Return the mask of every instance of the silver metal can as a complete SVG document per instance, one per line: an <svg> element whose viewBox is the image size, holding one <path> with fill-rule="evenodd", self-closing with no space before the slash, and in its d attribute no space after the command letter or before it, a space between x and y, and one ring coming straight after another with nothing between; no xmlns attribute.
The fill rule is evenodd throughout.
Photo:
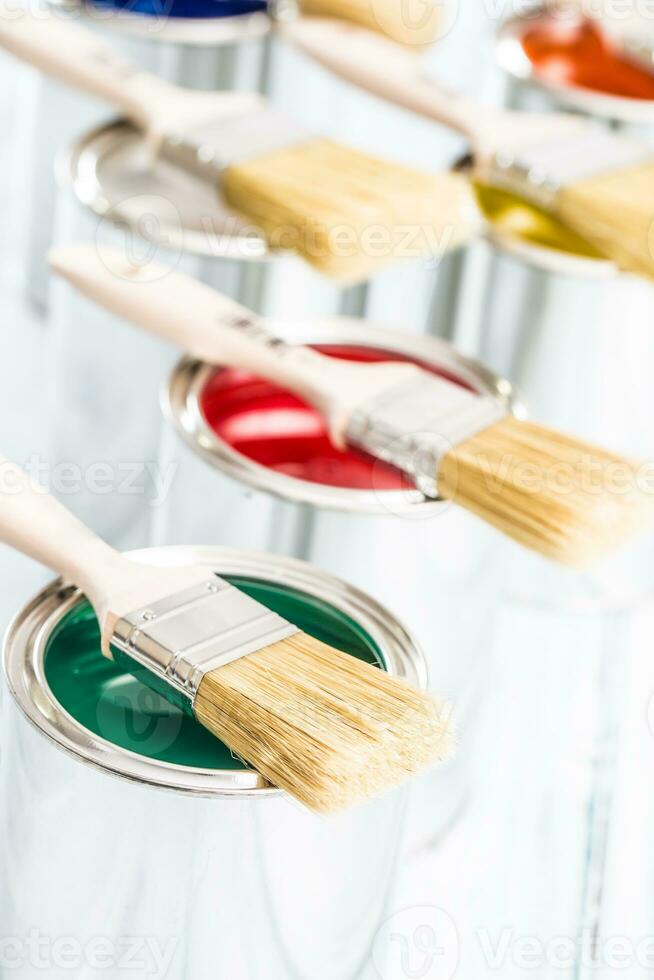
<svg viewBox="0 0 654 980"><path fill-rule="evenodd" d="M631 847L640 848L638 829L651 802L646 791L638 798L633 761L648 754L648 688L644 684L646 655L645 622L651 625L652 537L646 534L641 541L596 569L579 573L553 568L525 553L515 552L502 570L503 588L496 610L495 656L504 669L488 693L488 701L514 731L529 731L527 757L513 759L506 781L494 779L485 792L495 794L500 814L495 829L506 826L517 811L534 825L555 799L547 819L548 833L558 837L559 844L550 848L550 875L568 877L568 886L558 905L525 907L518 892L504 892L505 909L497 911L496 926L509 923L516 934L538 936L544 947L562 937L575 936L574 971L610 973L605 960L611 937L619 931L634 945L633 976L642 975L634 954L640 926L651 909L650 897L636 892L636 874L625 876ZM536 420L646 462L654 460L654 441L648 427L637 422L651 417L654 406L650 373L654 347L650 330L654 308L654 291L649 283L616 272L609 263L586 259L551 248L514 246L495 235L490 244L477 244L469 261L486 267L486 280L455 334L457 345L507 375L519 386ZM511 21L500 38L500 58L516 79L507 99L515 107L546 110L563 101L583 111L629 123L635 120L592 94L582 100L539 86L533 74L511 69L519 27L538 22L539 12ZM558 773L554 792L541 797L532 780L541 776L545 764ZM523 874L528 853L518 843L516 853L516 874ZM640 691L632 685L635 675L640 677ZM632 899L625 904L626 887Z"/></svg>
<svg viewBox="0 0 654 980"><path fill-rule="evenodd" d="M97 32L128 59L174 83L193 88L206 89L257 88L261 81L264 61L264 42L260 39L259 18L231 18L226 30L223 18L205 19L200 28L187 25L185 30L163 16L154 18L125 15L107 5L92 6L67 2L50 4L48 14L54 18L84 18L86 27ZM30 202L25 261L25 280L30 297L40 308L46 308L48 300L49 278L46 255L54 236L57 192L53 162L84 130L106 118L106 108L93 99L42 77L32 107L30 159ZM241 50L238 45L241 40L250 42Z"/></svg>
<svg viewBox="0 0 654 980"><path fill-rule="evenodd" d="M155 497L162 476L156 467L161 417L158 407L159 390L177 355L170 347L116 319L60 281L54 281L46 340L51 365L49 399L50 453L54 464L68 463L82 470L81 490L68 501L75 512L116 545L123 548L143 546L148 542L150 514L148 501ZM237 253L241 239L228 238L232 246L224 248L223 230L201 224L214 207L213 190L169 168L144 164L147 157L142 138L127 124L119 122L98 127L79 140L59 162L61 190L58 201L55 242L96 241L119 248L129 259L147 265L152 258L212 282L231 295L243 296L246 264ZM89 488L87 476L99 468L109 475L102 495ZM251 254L254 260L266 249L260 239Z"/></svg>
<svg viewBox="0 0 654 980"><path fill-rule="evenodd" d="M4 664L12 699L4 720L1 810L2 833L1 957L24 980L46 966L53 977L119 976L129 966L137 977L252 979L256 976L294 978L375 977L369 951L395 893L406 793L402 790L332 819L313 816L264 782L193 721L100 656L96 619L77 590L56 581L37 594L16 616L5 639ZM424 688L426 664L415 642L394 617L368 596L299 561L219 548L149 550L147 559L158 563L201 562L295 619L300 626Z"/></svg>
<svg viewBox="0 0 654 980"><path fill-rule="evenodd" d="M623 58L608 36L604 38L600 20L597 26L572 4L567 9L562 5L560 9L537 0L519 14L507 18L500 28L496 41L497 60L504 71L521 86L527 86L547 101L618 125L648 127L654 122L654 78L650 68L641 68L627 55ZM610 19L611 13L598 11ZM614 70L621 63L622 72Z"/></svg>
<svg viewBox="0 0 654 980"><path fill-rule="evenodd" d="M508 236L498 228L487 243L476 243L467 259L470 268L461 285L462 300L476 286L477 303L468 302L455 327L454 340L458 347L511 379L523 393L533 417L540 422L643 462L644 477L654 458L654 438L649 427L633 421L652 417L654 396L649 367L654 356L654 339L650 328L654 312L654 289L649 281L619 272L611 262L561 247L546 247ZM497 47L498 62L511 75L507 102L521 108L546 110L555 108L562 102L602 119L610 118L618 128L632 129L635 121L651 118L653 102L624 98L612 100L602 94L570 86L547 84L529 67L520 43L525 31L537 28L551 16L536 5L533 10L507 21L500 31ZM621 568L615 563L607 575L620 590L629 583L637 589L654 583L651 574L651 540L641 548L631 549ZM516 222L524 227L539 220L533 209L516 205ZM639 126L638 137L651 140L651 133ZM484 267L484 280L479 282L479 267Z"/></svg>

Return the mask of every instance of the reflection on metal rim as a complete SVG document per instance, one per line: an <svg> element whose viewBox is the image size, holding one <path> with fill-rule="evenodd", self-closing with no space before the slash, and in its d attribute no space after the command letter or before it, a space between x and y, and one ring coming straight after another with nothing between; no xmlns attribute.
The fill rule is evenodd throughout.
<svg viewBox="0 0 654 980"><path fill-rule="evenodd" d="M119 119L100 126L83 135L57 163L57 172L60 179L71 183L74 194L81 203L113 224L129 228L143 238L166 248L207 257L254 261L269 259L273 255L262 233L226 205L216 187L155 157L142 133L125 120Z"/></svg>

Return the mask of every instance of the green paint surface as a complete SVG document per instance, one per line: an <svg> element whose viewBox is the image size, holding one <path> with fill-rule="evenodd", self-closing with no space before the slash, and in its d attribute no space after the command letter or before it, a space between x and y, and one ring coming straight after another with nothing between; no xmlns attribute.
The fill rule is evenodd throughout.
<svg viewBox="0 0 654 980"><path fill-rule="evenodd" d="M214 769L241 770L245 767L225 746L211 735L180 707L170 702L127 670L128 657L117 663L108 660L101 655L98 623L90 606L84 602L71 611L58 626L48 643L45 658L46 679L56 699L75 720L94 734L118 746L146 757L178 765ZM298 626L301 630L366 662L383 666L382 658L376 644L359 625L334 607L302 592L254 579L225 576L233 584ZM132 664L136 672L143 671L138 665Z"/></svg>
<svg viewBox="0 0 654 980"><path fill-rule="evenodd" d="M475 190L479 204L487 220L501 233L521 239L531 244L560 251L578 257L598 260L606 258L589 243L545 210L535 207L517 196L500 189L475 183Z"/></svg>

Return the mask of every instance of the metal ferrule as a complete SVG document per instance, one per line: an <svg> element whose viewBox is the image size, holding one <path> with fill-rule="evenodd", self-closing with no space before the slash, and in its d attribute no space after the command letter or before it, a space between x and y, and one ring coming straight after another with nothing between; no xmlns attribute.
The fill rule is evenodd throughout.
<svg viewBox="0 0 654 980"><path fill-rule="evenodd" d="M490 164L487 176L488 182L528 199L538 206L548 210L555 209L557 196L563 188L604 174L638 165L652 159L652 150L638 142L600 127L582 123L578 131L510 152L498 153Z"/></svg>
<svg viewBox="0 0 654 980"><path fill-rule="evenodd" d="M220 119L216 123L193 130L181 131L168 137L162 147L162 156L183 169L192 171L204 179L215 180L229 167L244 160L267 156L279 151L308 142L311 138L311 132L271 106L257 110Z"/></svg>
<svg viewBox="0 0 654 980"><path fill-rule="evenodd" d="M144 609L139 609L120 619L115 627L112 642L117 648L182 693L193 703L201 682L207 673L298 633L297 628L224 580L212 575L203 584L170 596Z"/></svg>
<svg viewBox="0 0 654 980"><path fill-rule="evenodd" d="M392 464L407 474L425 496L438 498L438 473L441 460L455 447L504 418L508 414L506 405L497 398L479 395L458 385L435 376L426 375L418 381L410 381L392 389L352 414L346 435L348 441L374 456Z"/></svg>

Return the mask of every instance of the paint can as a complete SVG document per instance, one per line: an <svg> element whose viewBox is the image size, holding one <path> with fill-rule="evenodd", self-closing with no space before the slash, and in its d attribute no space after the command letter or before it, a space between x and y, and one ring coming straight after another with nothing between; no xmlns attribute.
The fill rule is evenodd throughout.
<svg viewBox="0 0 654 980"><path fill-rule="evenodd" d="M100 655L97 622L79 592L56 581L39 592L16 616L5 640L4 664L12 699L3 721L2 890L2 955L18 976L28 978L45 961L52 975L90 979L126 969L128 947L133 952L135 976L251 979L255 976L375 978L369 951L396 888L406 792L403 788L333 819L314 816L267 784L192 720ZM368 596L299 561L221 548L166 549L141 553L157 564L202 563L317 635L422 687L426 682L425 662L416 644L395 618Z"/></svg>
<svg viewBox="0 0 654 980"><path fill-rule="evenodd" d="M129 36L145 38L156 36L156 40L167 43L190 45L197 47L214 47L243 42L267 36L274 24L268 13L266 0L88 0L50 0L50 4L90 22L104 22L112 31Z"/></svg>
<svg viewBox="0 0 654 980"><path fill-rule="evenodd" d="M510 17L502 24L497 38L496 53L499 64L515 81L545 95L550 101L588 115L625 125L650 126L654 120L654 72L622 57L602 34L601 27L590 22L573 9L557 11L537 2L526 12Z"/></svg>
<svg viewBox="0 0 654 980"><path fill-rule="evenodd" d="M529 732L522 753L517 753L504 781L491 748L477 771L492 773L478 793L490 801L476 846L478 861L519 811L533 826L525 841L538 839L536 824L546 811L548 865L529 868L528 850L519 844L510 857L518 883L537 872L544 881L565 878L569 884L558 905L522 902L519 887L503 889L491 918L496 932L509 922L514 935L532 935L543 948L559 937L578 936L568 972L602 967L603 943L625 923L620 882L631 858L623 844L642 822L649 803L633 808L622 788L635 788L633 758L646 756L647 709L642 697L624 696L646 659L642 623L651 619L652 537L648 535L595 570L582 573L557 569L523 551L507 555L491 656L507 670L489 691L486 707L515 731ZM522 392L534 419L645 462L654 460L654 442L647 427L634 421L649 418L654 407L648 368L654 353L651 331L654 291L649 283L618 273L609 263L537 244L517 248L504 234L491 234L491 242L475 244L468 261L486 266L486 283L460 317L454 337L463 350L509 376ZM637 119L594 94L564 93L537 84L534 75L512 70L506 52L515 52L516 19L500 34L499 60L515 77L508 103L520 108L547 110L562 102L629 128ZM546 765L558 774L554 793L542 793L531 780ZM629 907L630 921L643 921L650 908L641 894ZM512 224L525 228L525 210L517 209ZM538 22L538 11L522 20L522 27ZM584 945L590 936L599 939L594 950ZM628 880L643 879L641 866Z"/></svg>
<svg viewBox="0 0 654 980"><path fill-rule="evenodd" d="M124 13L109 4L87 5L71 2L51 2L45 15L55 18L73 19L103 37L128 60L174 83L187 87L208 90L242 88L259 89L265 82L265 44L260 17L267 23L268 17L260 12L239 17L202 17L199 22L176 21L170 15L151 17L137 13ZM40 76L32 112L32 133L29 150L29 160L32 171L29 181L30 199L25 264L25 277L28 294L40 309L47 308L50 279L45 256L53 239L56 216L56 184L53 172L54 161L84 131L106 119L106 108L95 100Z"/></svg>
<svg viewBox="0 0 654 980"><path fill-rule="evenodd" d="M106 313L63 282L54 281L47 336L52 367L48 398L50 407L50 453L54 465L73 464L82 473L78 492L67 501L73 510L101 534L123 549L148 544L150 513L147 502L156 493L160 413L158 407L159 391L177 355L173 350ZM215 205L212 189L172 168L145 162L151 159L138 132L121 121L99 126L77 142L59 163L60 185L56 234L57 242L93 241L117 247L129 259L145 265L156 257L164 265L180 268L218 286L233 296L246 291L248 261L256 267L266 244L258 237L253 242L246 234L233 234L233 216ZM87 475L99 469L107 475L103 492L94 491ZM208 213L215 217L212 228L203 224Z"/></svg>
<svg viewBox="0 0 654 980"><path fill-rule="evenodd" d="M654 404L646 366L654 354L650 325L654 311L654 289L648 281L616 272L609 263L580 261L563 250L534 250L520 271L516 262L499 255L493 262L492 280L483 301L489 312L479 330L480 342L471 349L498 370L505 370L524 391L534 415L548 423L633 456L654 459L654 443L645 426L633 425L634 419L650 417ZM555 13L537 5L526 14L507 19L499 31L496 48L497 61L512 82L508 98L516 107L550 109L564 105L651 142L651 124L654 119L654 74L645 73L653 92L650 98L622 95L610 71L608 49L603 55L598 29L568 10ZM531 47L548 43L559 45L561 78L557 81ZM590 42L599 48L590 79L576 83L576 66ZM605 92L588 87L599 83L603 67L609 74Z"/></svg>
<svg viewBox="0 0 654 980"><path fill-rule="evenodd" d="M506 196L498 210L501 219L490 235L490 243L477 243L470 251L468 277L464 274L454 339L458 347L511 379L523 394L534 419L648 464L654 459L654 441L647 425L635 425L633 420L651 418L654 402L648 367L654 354L654 340L650 327L654 313L654 289L649 281L618 272L612 263L592 254L547 216ZM499 64L512 73L513 84L507 101L521 108L551 109L563 96L563 86L544 85L533 71L518 67L519 38L548 16L537 9L520 18L509 19L500 31L497 52ZM609 112L603 94L567 87L564 96L576 99L581 91L585 101L575 103L575 108L622 120L616 125L631 129L637 101L643 114L647 102L621 98ZM651 582L649 546L632 552L626 563L630 571L608 573L624 587L629 580L638 589ZM519 227L528 235L526 242L509 231ZM481 263L485 269L485 280L480 286L477 272ZM477 302L466 302L466 295L473 291Z"/></svg>

